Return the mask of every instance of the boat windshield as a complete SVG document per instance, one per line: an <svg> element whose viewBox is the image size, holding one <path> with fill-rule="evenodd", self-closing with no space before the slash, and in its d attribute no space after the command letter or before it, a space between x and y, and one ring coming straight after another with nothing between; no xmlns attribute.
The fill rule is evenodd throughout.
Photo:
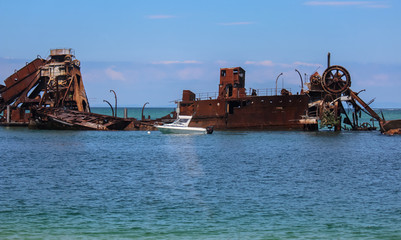
<svg viewBox="0 0 401 240"><path fill-rule="evenodd" d="M188 122L190 120L188 119L178 119L173 123L178 124L184 124Z"/></svg>

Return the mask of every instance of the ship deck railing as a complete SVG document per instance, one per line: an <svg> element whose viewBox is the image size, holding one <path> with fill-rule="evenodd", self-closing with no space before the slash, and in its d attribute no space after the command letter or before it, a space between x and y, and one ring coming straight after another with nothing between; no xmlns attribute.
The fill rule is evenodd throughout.
<svg viewBox="0 0 401 240"><path fill-rule="evenodd" d="M247 92L247 96L270 96L281 95L281 90L284 89L290 92L291 92L291 89L289 88L272 88L258 89L254 89L250 88ZM218 92L205 92L203 93L196 93L196 100L210 100L217 99L218 95Z"/></svg>
<svg viewBox="0 0 401 240"><path fill-rule="evenodd" d="M217 99L218 95L218 92L206 92L204 93L196 93L196 100L208 100Z"/></svg>
<svg viewBox="0 0 401 240"><path fill-rule="evenodd" d="M256 96L272 96L281 95L281 91L284 89L290 92L291 92L291 89L289 88L272 88L258 89L254 89L250 88L249 91L248 95L251 96L255 94L256 92Z"/></svg>

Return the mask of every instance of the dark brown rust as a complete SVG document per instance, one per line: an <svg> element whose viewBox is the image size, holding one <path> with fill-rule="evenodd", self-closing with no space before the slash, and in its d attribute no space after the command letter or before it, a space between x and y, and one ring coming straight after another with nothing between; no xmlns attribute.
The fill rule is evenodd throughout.
<svg viewBox="0 0 401 240"><path fill-rule="evenodd" d="M77 111L78 110L71 110L59 108L42 107L37 109L32 109L32 119L30 123L30 128L47 129L77 130L123 130L132 122L129 120L112 116L102 115L93 113Z"/></svg>
<svg viewBox="0 0 401 240"><path fill-rule="evenodd" d="M401 129L401 121L385 121L381 118L354 92L350 89L351 83L351 76L344 67L336 65L330 67L330 55L328 55L328 67L321 77L317 72L310 76L310 82L304 84L309 88L304 91L303 86L300 94L294 95L286 89L281 89L281 95L277 95L277 88L274 95L259 94L259 90L253 89L251 93L247 96L245 86L245 71L241 68L220 68L220 80L218 96L216 99L200 99L192 92L184 89L182 100L178 103L180 115L193 115L190 126L199 127L213 126L217 129L294 129L317 130L318 126L332 128L336 131L347 129L362 131L375 130L374 123L359 122L362 110L379 123L381 131L385 132L395 128ZM352 121L344 107L343 102L347 103L353 110ZM302 79L300 72L296 70ZM388 129L382 126L386 125Z"/></svg>
<svg viewBox="0 0 401 240"><path fill-rule="evenodd" d="M314 119L310 119L306 116L308 109L309 97L303 94L292 95L288 90L282 91L283 95L265 96L258 96L257 91L253 91L250 95L246 95L245 82L245 70L239 67L234 68L224 68L220 69L220 80L218 97L215 99L200 100L196 98L195 94L188 90L184 90L182 101L179 103L180 115L194 115L189 126L200 127L214 126L215 129L307 129L316 129L318 122Z"/></svg>

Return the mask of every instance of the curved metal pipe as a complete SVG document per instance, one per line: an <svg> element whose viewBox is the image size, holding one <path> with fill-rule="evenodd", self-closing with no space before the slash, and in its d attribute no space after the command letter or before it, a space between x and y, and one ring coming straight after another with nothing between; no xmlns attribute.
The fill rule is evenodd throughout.
<svg viewBox="0 0 401 240"><path fill-rule="evenodd" d="M330 61L331 56L330 52L328 52L327 59L327 68L329 68L331 66Z"/></svg>
<svg viewBox="0 0 401 240"><path fill-rule="evenodd" d="M275 93L277 96L277 82L280 76L284 74L282 73L281 73L277 76L276 81Z"/></svg>
<svg viewBox="0 0 401 240"><path fill-rule="evenodd" d="M110 92L113 92L115 97L115 117L117 117L117 96L114 90L110 90Z"/></svg>
<svg viewBox="0 0 401 240"><path fill-rule="evenodd" d="M108 103L112 111L112 116L114 116L114 111L112 105L110 104L111 103L106 100L104 100L102 101Z"/></svg>
<svg viewBox="0 0 401 240"><path fill-rule="evenodd" d="M149 102L146 102L143 106L142 110L141 119L144 120L144 114L143 116L144 109L147 104L149 104Z"/></svg>
<svg viewBox="0 0 401 240"><path fill-rule="evenodd" d="M301 92L303 92L303 80L300 72L296 69L294 70L299 74L301 81Z"/></svg>

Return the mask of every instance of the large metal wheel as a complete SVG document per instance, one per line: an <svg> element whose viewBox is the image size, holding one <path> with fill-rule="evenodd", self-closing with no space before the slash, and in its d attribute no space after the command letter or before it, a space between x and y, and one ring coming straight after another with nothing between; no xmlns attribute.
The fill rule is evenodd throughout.
<svg viewBox="0 0 401 240"><path fill-rule="evenodd" d="M351 80L350 76L348 72L344 67L336 65L332 65L334 66L331 66L325 70L322 76L322 86L325 91L329 93L335 94L339 94L342 93L348 89L351 85Z"/></svg>

